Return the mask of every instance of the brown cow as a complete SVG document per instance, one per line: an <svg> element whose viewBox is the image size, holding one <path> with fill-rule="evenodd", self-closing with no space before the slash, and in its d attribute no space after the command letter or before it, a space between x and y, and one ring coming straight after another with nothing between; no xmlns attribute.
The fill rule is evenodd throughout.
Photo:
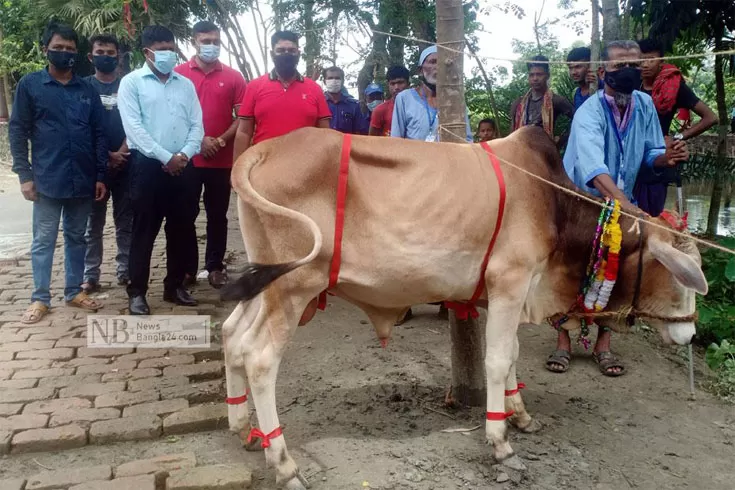
<svg viewBox="0 0 735 490"><path fill-rule="evenodd" d="M317 296L328 287L334 240L338 176L343 136L337 132L308 128L253 146L237 161L231 180L240 198L238 204L240 224L250 264L244 275L227 289L224 296L241 301L223 326L230 428L245 437L250 431L248 403L243 396L250 388L257 413L267 463L276 467L278 484L290 488L303 488L297 467L287 450L276 411L275 392L277 371L287 342L299 324L307 322L314 314ZM447 300L466 301L472 296L481 274L481 265L498 218L499 184L487 154L479 145L432 143L355 136L352 143L339 280L331 292L365 310L381 339L389 338L394 323L409 305ZM502 162L507 194L503 220L484 277L488 313L486 331L487 412L501 417L487 416L486 436L498 461L512 455L503 414L513 409L509 422L525 431L537 428L518 393L504 396L504 390L516 390L515 364L518 354L517 326L522 322L538 324L573 305L590 251L600 207L554 188ZM609 304L610 311L631 305L640 258L642 269L638 307L654 316L685 318L695 313L695 291L705 294L707 287L696 246L657 226L642 226L643 236L633 228L633 218L620 218L624 233L619 279ZM489 144L499 158L572 190L555 146L539 128L525 128ZM651 319L667 342L688 343L695 331L691 318L674 324ZM616 318L598 322L617 329ZM580 328L574 318L564 328Z"/></svg>

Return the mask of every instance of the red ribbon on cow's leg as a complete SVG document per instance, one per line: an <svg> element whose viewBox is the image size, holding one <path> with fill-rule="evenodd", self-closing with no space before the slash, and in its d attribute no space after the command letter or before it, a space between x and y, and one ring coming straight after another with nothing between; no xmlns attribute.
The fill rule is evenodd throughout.
<svg viewBox="0 0 735 490"><path fill-rule="evenodd" d="M248 401L248 396L250 392L249 388L244 395L237 397L227 397L225 401L227 405L237 405L242 404Z"/></svg>
<svg viewBox="0 0 735 490"><path fill-rule="evenodd" d="M510 390L505 390L505 393L504 391L506 397L512 396L518 393L519 393L520 390L525 388L526 386L524 383L520 382L517 385L516 389Z"/></svg>
<svg viewBox="0 0 735 490"><path fill-rule="evenodd" d="M503 421L510 417L514 415L514 411L512 410L506 412L486 412L486 419L489 421Z"/></svg>
<svg viewBox="0 0 735 490"><path fill-rule="evenodd" d="M318 297L317 308L323 311L326 309L327 303L327 291L322 291L324 292L320 293Z"/></svg>
<svg viewBox="0 0 735 490"><path fill-rule="evenodd" d="M465 303L449 301L445 301L444 304L447 309L450 309L455 311L456 318L461 321L465 321L471 318L475 319L479 317L479 313L475 307L473 303Z"/></svg>
<svg viewBox="0 0 735 490"><path fill-rule="evenodd" d="M252 428L247 438L247 443L250 444L255 439L262 439L261 447L265 449L271 446L271 439L281 436L283 433L280 426L267 434L263 433L262 431L256 428Z"/></svg>

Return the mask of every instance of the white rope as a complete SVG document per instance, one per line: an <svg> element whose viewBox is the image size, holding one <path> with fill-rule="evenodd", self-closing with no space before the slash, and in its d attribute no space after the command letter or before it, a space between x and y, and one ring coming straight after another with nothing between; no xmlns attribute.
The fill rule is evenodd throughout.
<svg viewBox="0 0 735 490"><path fill-rule="evenodd" d="M708 247L713 248L731 255L735 256L735 250L730 249L718 244L699 238L688 233L680 232L670 227L659 224L652 220L645 219L622 210L621 209L620 214L631 218L635 220L636 224L640 221L645 221L648 226L653 226L684 238L689 239ZM546 179L508 161L496 154L498 160L515 169L531 177L566 193L593 204L601 208L605 207L604 203L580 192L568 188ZM450 130L444 125L439 124L439 131L443 130L464 142L465 138Z"/></svg>
<svg viewBox="0 0 735 490"><path fill-rule="evenodd" d="M384 32L373 29L372 33L395 37L419 43L435 45L447 51L474 57L480 59L497 61L556 65L583 64L598 64L601 62L596 60L567 62L568 61L543 61L528 59L516 59L477 55L452 48L447 46L447 44L455 44L458 42L440 43L421 39L414 37ZM735 49L721 51L696 53L689 55L678 55L628 60L625 62L642 62L658 60L676 60L702 58L719 55L735 55Z"/></svg>

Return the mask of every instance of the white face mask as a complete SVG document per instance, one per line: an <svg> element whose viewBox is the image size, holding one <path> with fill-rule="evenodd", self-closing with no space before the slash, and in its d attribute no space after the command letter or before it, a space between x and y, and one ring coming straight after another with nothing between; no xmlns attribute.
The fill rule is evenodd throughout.
<svg viewBox="0 0 735 490"><path fill-rule="evenodd" d="M220 55L220 46L211 44L209 45L199 45L199 56L202 61L206 63L212 63L218 59Z"/></svg>
<svg viewBox="0 0 735 490"><path fill-rule="evenodd" d="M340 92L342 88L342 84L341 80L337 80L332 79L325 81L325 84L327 92L332 93L338 93Z"/></svg>

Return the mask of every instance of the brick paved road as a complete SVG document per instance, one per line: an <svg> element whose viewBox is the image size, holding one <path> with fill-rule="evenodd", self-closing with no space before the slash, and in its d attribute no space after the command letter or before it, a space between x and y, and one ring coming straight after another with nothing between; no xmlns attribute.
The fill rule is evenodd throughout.
<svg viewBox="0 0 735 490"><path fill-rule="evenodd" d="M52 312L36 325L24 325L18 321L29 302L32 284L31 266L28 256L0 263L0 454L47 451L120 441L153 439L168 435L227 427L222 356L216 327L211 349L91 349L86 347L86 313L63 305L63 239L60 233L55 259L52 286ZM224 305L205 280L193 289L200 305L194 308L175 306L162 301L162 280L165 275L165 243L161 232L155 247L149 301L154 314L178 313L211 315L213 321L223 321L231 311L233 304ZM98 314L126 314L127 298L123 288L116 285L114 231L110 215L106 229L105 257L101 279L102 291L96 295L106 305ZM235 250L243 248L236 220L230 220L230 243ZM200 253L204 252L204 213L203 209L197 224L200 241ZM103 471L98 480L108 480L111 475L108 468ZM237 216L233 205L229 215ZM26 488L44 488L29 484Z"/></svg>

